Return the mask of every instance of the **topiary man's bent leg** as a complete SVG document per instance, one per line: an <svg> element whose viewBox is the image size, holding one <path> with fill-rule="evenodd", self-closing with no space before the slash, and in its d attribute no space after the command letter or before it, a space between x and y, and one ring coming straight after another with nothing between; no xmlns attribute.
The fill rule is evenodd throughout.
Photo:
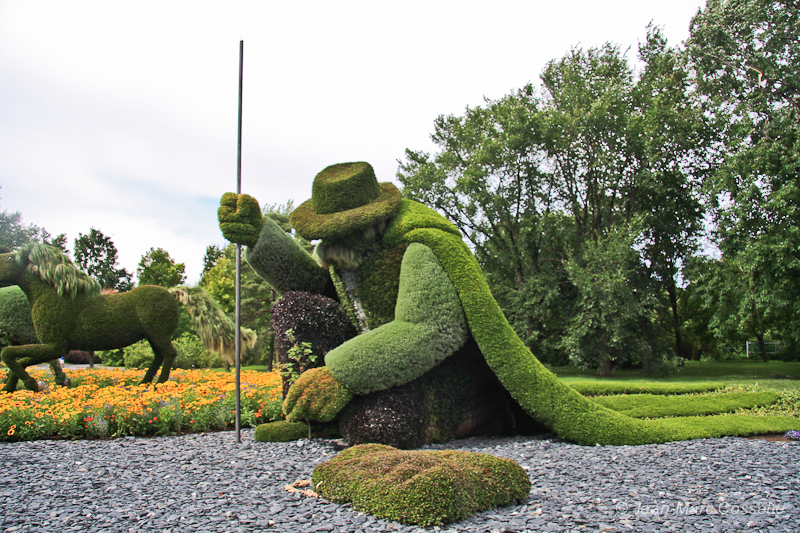
<svg viewBox="0 0 800 533"><path fill-rule="evenodd" d="M335 379L355 394L366 394L409 383L433 368L460 348L468 338L467 322L455 289L433 252L423 244L411 244L404 255L401 268L399 289L394 321L347 341L327 354L325 358L326 365Z"/></svg>

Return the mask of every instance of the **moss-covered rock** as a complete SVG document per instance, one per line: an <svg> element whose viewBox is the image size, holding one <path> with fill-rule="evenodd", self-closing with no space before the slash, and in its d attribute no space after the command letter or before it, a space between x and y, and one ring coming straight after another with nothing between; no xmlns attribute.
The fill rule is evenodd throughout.
<svg viewBox="0 0 800 533"><path fill-rule="evenodd" d="M326 499L338 503L351 502L354 509L368 513L380 518L424 526L443 524L462 520L475 512L511 504L528 496L531 484L526 472L515 462L487 454L448 450L436 451L401 451L385 445L367 444L349 448L330 461L315 467L312 478L313 489Z"/></svg>
<svg viewBox="0 0 800 533"><path fill-rule="evenodd" d="M309 431L308 427L305 423L299 422L291 422L283 420L258 425L255 430L254 439L259 442L286 442L308 437Z"/></svg>

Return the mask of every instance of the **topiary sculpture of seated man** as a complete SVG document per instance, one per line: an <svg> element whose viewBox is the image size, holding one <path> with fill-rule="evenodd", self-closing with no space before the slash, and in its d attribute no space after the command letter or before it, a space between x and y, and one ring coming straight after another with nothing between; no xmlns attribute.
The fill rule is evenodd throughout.
<svg viewBox="0 0 800 533"><path fill-rule="evenodd" d="M637 420L604 408L561 382L541 364L513 331L492 295L479 265L456 228L445 218L422 204L401 198L401 193L392 183L378 183L371 166L363 162L334 164L316 175L311 198L289 215L292 225L303 238L320 241L311 256L269 217L262 217L258 202L248 195L224 194L219 211L220 228L227 240L248 246L246 261L279 292L300 291L337 299L359 333L326 353L323 367L306 371L290 386L283 405L287 421L331 422L339 419L339 429L351 445L369 442L405 448L481 433L493 433L540 424L567 440L581 444L641 444L754 432L765 421L737 416L733 425L730 417L679 418L656 420Z"/></svg>

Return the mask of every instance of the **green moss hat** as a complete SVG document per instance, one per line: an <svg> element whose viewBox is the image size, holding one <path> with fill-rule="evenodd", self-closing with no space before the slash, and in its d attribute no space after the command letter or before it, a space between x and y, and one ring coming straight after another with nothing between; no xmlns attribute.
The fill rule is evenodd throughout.
<svg viewBox="0 0 800 533"><path fill-rule="evenodd" d="M355 162L332 165L326 168L315 177L312 189L312 198L302 204L291 213L290 220L295 229L306 239L328 239L343 236L355 230L362 229L391 216L399 209L401 201L401 192L391 183L378 183L371 165L365 162Z"/></svg>

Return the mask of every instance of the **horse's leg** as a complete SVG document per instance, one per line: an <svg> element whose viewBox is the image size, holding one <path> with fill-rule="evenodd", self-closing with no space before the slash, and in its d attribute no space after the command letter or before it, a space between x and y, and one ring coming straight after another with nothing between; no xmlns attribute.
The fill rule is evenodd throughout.
<svg viewBox="0 0 800 533"><path fill-rule="evenodd" d="M8 346L2 350L0 357L12 373L22 380L26 388L35 392L39 391L36 380L26 372L25 367L59 358L67 353L66 346L53 344L30 344L32 345Z"/></svg>
<svg viewBox="0 0 800 533"><path fill-rule="evenodd" d="M49 363L55 377L55 381L57 386L66 386L68 382L68 379L60 363L60 359L53 359Z"/></svg>
<svg viewBox="0 0 800 533"><path fill-rule="evenodd" d="M172 366L177 355L177 353L168 336L166 339L158 339L158 341L151 340L149 341L155 352L160 352L160 354L163 359L162 370L157 383L162 383L168 380Z"/></svg>
<svg viewBox="0 0 800 533"><path fill-rule="evenodd" d="M154 358L152 362L140 384L151 383L158 369L161 365L163 360L163 354L153 342L148 339L149 342L154 353Z"/></svg>
<svg viewBox="0 0 800 533"><path fill-rule="evenodd" d="M13 372L9 370L7 374L6 379L4 385L2 389L3 392L12 392L16 391L17 386L19 379L17 375Z"/></svg>

